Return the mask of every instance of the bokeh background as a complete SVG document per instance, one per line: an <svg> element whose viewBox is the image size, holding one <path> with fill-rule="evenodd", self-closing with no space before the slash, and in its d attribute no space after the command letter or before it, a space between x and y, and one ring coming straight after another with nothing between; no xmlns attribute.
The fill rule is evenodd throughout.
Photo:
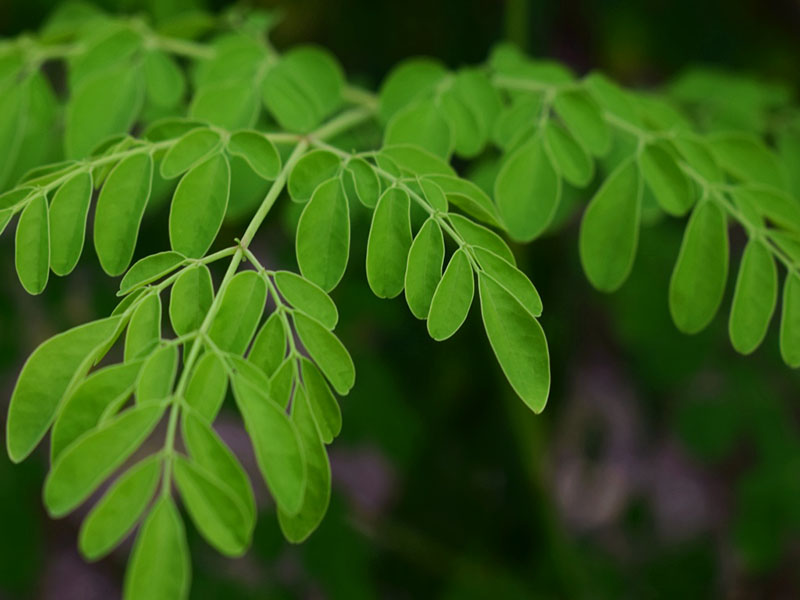
<svg viewBox="0 0 800 600"><path fill-rule="evenodd" d="M727 341L725 308L706 332L689 338L678 333L667 314L667 287L683 224L669 219L644 229L634 273L619 293L608 296L592 291L581 271L577 251L577 218L573 217L556 233L515 251L543 297L554 380L549 406L541 417L530 414L508 388L487 345L476 310L454 339L437 345L400 299L379 302L369 291L361 271L367 223L356 224L350 274L334 294L342 315L339 330L357 365L357 386L342 402L345 429L331 450L335 491L327 519L307 543L296 548L283 541L263 487L256 486L264 504L252 551L242 559L226 560L204 544L188 523L194 570L192 598L417 599L640 598L800 598L800 378L780 362L776 322L755 356L740 358ZM482 61L496 42L509 38L537 56L562 60L579 73L598 67L629 86L663 86L692 66L709 65L759 78L787 97L796 98L800 75L800 3L795 0L565 0L548 2L516 0L288 0L254 3L284 14L273 38L278 48L312 40L336 52L352 79L374 89L395 62L410 55L435 55L452 67ZM129 544L99 563L86 565L75 550L81 513L56 522L47 518L40 499L47 454L41 451L19 466L0 455L0 599L90 600L118 597ZM102 275L90 255L69 279L53 281L43 296L31 299L15 281L11 236L0 241L0 406L2 416L22 362L39 342L60 330L111 311L116 283ZM106 0L97 3L107 10L149 14L157 23L189 9L224 10L224 0ZM0 0L0 37L35 29L58 3L54 0ZM252 248L273 265L293 267L292 246L280 217L267 224ZM224 437L252 468L247 440L232 409L222 414L219 426ZM165 216L156 211L144 222L140 251L163 249ZM234 236L241 227L232 222L222 235ZM743 239L734 232L732 246L741 248Z"/></svg>

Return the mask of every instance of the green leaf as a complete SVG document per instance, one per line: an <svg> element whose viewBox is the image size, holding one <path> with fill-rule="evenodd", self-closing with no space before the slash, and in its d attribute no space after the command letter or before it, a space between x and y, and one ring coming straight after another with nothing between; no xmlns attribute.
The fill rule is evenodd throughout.
<svg viewBox="0 0 800 600"><path fill-rule="evenodd" d="M199 121L181 117L170 117L157 120L147 126L142 135L143 138L152 142L160 142L182 137L182 136L195 129L207 129L207 124Z"/></svg>
<svg viewBox="0 0 800 600"><path fill-rule="evenodd" d="M209 331L209 337L221 350L240 355L244 353L252 338L263 313L266 301L267 286L263 278L254 271L243 271L234 276L221 292L223 296L218 310Z"/></svg>
<svg viewBox="0 0 800 600"><path fill-rule="evenodd" d="M473 217L493 226L503 228L502 220L493 202L485 192L472 182L455 176L437 175L430 175L425 178L435 183L443 190L449 203Z"/></svg>
<svg viewBox="0 0 800 600"><path fill-rule="evenodd" d="M10 190L0 194L0 209L12 209L16 207L30 196L37 193L36 189L31 187L22 187Z"/></svg>
<svg viewBox="0 0 800 600"><path fill-rule="evenodd" d="M664 144L647 144L638 158L642 175L662 209L669 214L675 216L682 216L690 209L694 202L694 191L692 183L679 167L673 155L669 152Z"/></svg>
<svg viewBox="0 0 800 600"><path fill-rule="evenodd" d="M567 90L556 94L553 105L556 113L562 120L569 131L590 153L596 156L604 156L610 147L611 137L610 130L602 114L601 108L589 94L581 90Z"/></svg>
<svg viewBox="0 0 800 600"><path fill-rule="evenodd" d="M139 462L119 477L93 508L82 524L79 536L79 549L86 559L92 561L100 559L120 544L130 533L152 499L160 479L161 463L158 456L151 456Z"/></svg>
<svg viewBox="0 0 800 600"><path fill-rule="evenodd" d="M6 441L9 456L13 462L21 462L40 441L53 421L66 392L84 375L99 356L99 351L116 336L121 317L111 317L88 323L57 335L42 343L29 357L21 371L12 395L8 412Z"/></svg>
<svg viewBox="0 0 800 600"><path fill-rule="evenodd" d="M93 188L91 172L79 172L64 183L57 191L50 205L49 217L50 227L50 265L54 273L61 276L69 274L75 267L82 251L85 237L86 221Z"/></svg>
<svg viewBox="0 0 800 600"><path fill-rule="evenodd" d="M629 92L623 90L615 83L599 72L592 72L584 80L584 85L591 96L604 111L621 120L639 127L641 123L638 112Z"/></svg>
<svg viewBox="0 0 800 600"><path fill-rule="evenodd" d="M140 70L128 64L123 64L117 67L99 72L85 79L75 90L67 105L66 110L64 140L66 157L76 159L87 157L98 143L111 136L127 132L133 124L141 106L144 95L144 85Z"/></svg>
<svg viewBox="0 0 800 600"><path fill-rule="evenodd" d="M543 410L548 398L550 383L549 354L544 332L538 322L508 291L486 274L479 272L478 276L482 317L487 336L503 372L514 390L528 407L538 414Z"/></svg>
<svg viewBox="0 0 800 600"><path fill-rule="evenodd" d="M287 357L279 366L275 372L270 378L268 384L270 384L262 389L269 389L272 399L284 410L288 408L295 380L295 362L291 357Z"/></svg>
<svg viewBox="0 0 800 600"><path fill-rule="evenodd" d="M448 208L448 201L444 192L440 186L429 179L419 179L418 182L426 201L433 209L443 213L447 212Z"/></svg>
<svg viewBox="0 0 800 600"><path fill-rule="evenodd" d="M323 183L338 175L341 167L341 158L335 154L326 150L313 150L299 159L289 174L287 188L292 199L299 202L305 202L311 198L317 188Z"/></svg>
<svg viewBox="0 0 800 600"><path fill-rule="evenodd" d="M190 455L195 462L217 478L221 482L230 489L234 497L244 508L247 521L251 529L256 517L256 507L250 482L244 470L233 453L214 431L211 426L193 413L186 413L183 420L182 431L182 436Z"/></svg>
<svg viewBox="0 0 800 600"><path fill-rule="evenodd" d="M723 178L721 170L714 157L706 144L691 138L675 137L672 142L688 165L709 182L722 182Z"/></svg>
<svg viewBox="0 0 800 600"><path fill-rule="evenodd" d="M498 146L506 151L511 151L520 143L530 137L536 129L543 106L542 95L533 96L525 94L514 97L509 105L499 114L494 126L492 134L492 139Z"/></svg>
<svg viewBox="0 0 800 600"><path fill-rule="evenodd" d="M169 218L169 232L172 249L191 258L201 258L211 246L222 224L228 204L230 188L230 168L227 158L221 154L217 154L192 168L180 181L173 197Z"/></svg>
<svg viewBox="0 0 800 600"><path fill-rule="evenodd" d="M197 128L187 132L172 146L168 149L160 165L160 174L165 179L172 179L184 173L204 160L221 146L221 138L219 133L213 130L205 128Z"/></svg>
<svg viewBox="0 0 800 600"><path fill-rule="evenodd" d="M278 517L280 528L287 540L293 543L299 543L306 539L318 526L326 513L330 498L331 486L331 474L329 461L323 444L320 439L316 423L305 394L301 387L295 394L292 406L291 420L295 423L303 449L307 475L307 483L302 504L296 514L288 514L279 508Z"/></svg>
<svg viewBox="0 0 800 600"><path fill-rule="evenodd" d="M120 288L117 295L121 296L156 280L168 274L184 263L185 257L179 253L171 251L166 251L144 257L138 261L127 271L120 284Z"/></svg>
<svg viewBox="0 0 800 600"><path fill-rule="evenodd" d="M541 298L533 284L524 273L501 257L480 247L475 247L474 252L481 269L491 278L498 283L535 317L539 317L543 309Z"/></svg>
<svg viewBox="0 0 800 600"><path fill-rule="evenodd" d="M277 178L281 168L281 159L275 146L265 135L253 130L236 131L230 138L227 147L229 152L233 155L242 157L259 176L267 180L273 180Z"/></svg>
<svg viewBox="0 0 800 600"><path fill-rule="evenodd" d="M242 416L255 452L256 459L263 477L279 508L290 514L296 514L301 508L307 483L307 475L304 453L297 428L290 420L282 408L260 389L255 387L244 378L240 372L233 378L234 396Z"/></svg>
<svg viewBox="0 0 800 600"><path fill-rule="evenodd" d="M104 71L111 67L115 67L124 62L129 62L134 53L141 47L142 39L139 34L132 29L118 22L108 22L103 24L95 23L101 26L90 33L84 52L78 53L70 57L69 66L69 86L74 88L88 77ZM80 19L86 19L87 15L82 15Z"/></svg>
<svg viewBox="0 0 800 600"><path fill-rule="evenodd" d="M184 393L184 398L187 404L200 416L210 423L214 421L223 403L227 390L228 374L221 359L214 352L206 352L196 363Z"/></svg>
<svg viewBox="0 0 800 600"><path fill-rule="evenodd" d="M452 84L439 98L454 136L454 149L457 154L466 158L474 157L482 151L488 139L501 108L498 92L491 84L487 76L480 69L460 69L453 79Z"/></svg>
<svg viewBox="0 0 800 600"><path fill-rule="evenodd" d="M17 225L15 241L15 264L18 277L24 289L31 294L40 294L45 288L49 277L50 261L50 237L48 213L48 204L43 194L32 199L23 211Z"/></svg>
<svg viewBox="0 0 800 600"><path fill-rule="evenodd" d="M201 535L213 546L224 555L234 557L242 555L250 544L252 533L253 520L246 514L246 509L233 494L229 487L202 467L177 455L174 464L174 477L184 505Z"/></svg>
<svg viewBox="0 0 800 600"><path fill-rule="evenodd" d="M192 100L189 110L189 116L194 119L204 121L227 130L252 127L257 119L259 108L257 96L252 81L234 80L216 82L204 86L197 91Z"/></svg>
<svg viewBox="0 0 800 600"><path fill-rule="evenodd" d="M588 279L595 288L608 292L618 289L627 278L632 268L638 244L643 186L636 164L630 160L623 163L609 176L589 203L581 223L579 242L581 262Z"/></svg>
<svg viewBox="0 0 800 600"><path fill-rule="evenodd" d="M396 144L398 145L384 146L376 157L378 164L385 163L386 159L390 160L392 164L400 169L401 174L412 176L425 175L446 175L455 176L456 172L447 161L421 147L409 144Z"/></svg>
<svg viewBox="0 0 800 600"><path fill-rule="evenodd" d="M263 102L281 126L288 131L308 132L338 108L342 102L342 90L344 86L344 76L341 68L334 57L324 49L311 46L298 46L283 55L277 65L268 71L263 83Z"/></svg>
<svg viewBox="0 0 800 600"><path fill-rule="evenodd" d="M732 194L737 203L743 201L753 206L758 213L767 218L770 222L779 227L795 232L800 233L800 202L787 194L769 187L758 184L735 188Z"/></svg>
<svg viewBox="0 0 800 600"><path fill-rule="evenodd" d="M441 63L432 59L424 58L412 58L400 63L391 71L382 84L379 96L379 114L383 122L387 122L393 115L403 108L421 99L432 95L436 86L447 76L447 71Z"/></svg>
<svg viewBox="0 0 800 600"><path fill-rule="evenodd" d="M786 183L786 177L777 155L773 152L758 138L744 134L737 134L718 134L709 138L709 148L720 165L734 177L745 182L754 182L766 184L784 190Z"/></svg>
<svg viewBox="0 0 800 600"><path fill-rule="evenodd" d="M778 291L777 270L771 253L758 239L750 239L743 254L736 283L729 323L729 335L734 348L742 354L749 354L759 346L766 334L776 304Z"/></svg>
<svg viewBox="0 0 800 600"><path fill-rule="evenodd" d="M151 293L143 299L133 313L128 327L125 342L124 353L125 363L148 355L154 349L161 339L161 330L162 308L160 297L157 293Z"/></svg>
<svg viewBox="0 0 800 600"><path fill-rule="evenodd" d="M209 310L213 301L214 293L210 271L206 265L195 265L184 270L178 277L172 287L170 295L169 314L173 330L179 337L199 329Z"/></svg>
<svg viewBox="0 0 800 600"><path fill-rule="evenodd" d="M414 316L419 319L427 319L434 293L442 277L442 271L444 255L444 240L441 228L433 217L426 220L414 239L409 250L405 278L405 295L408 306Z"/></svg>
<svg viewBox="0 0 800 600"><path fill-rule="evenodd" d="M785 363L792 368L800 367L800 276L796 273L789 272L786 277L783 291L780 333L780 352Z"/></svg>
<svg viewBox="0 0 800 600"><path fill-rule="evenodd" d="M147 96L151 103L160 107L171 108L180 104L186 89L186 82L182 71L174 59L166 53L159 50L150 50L145 55L143 64L145 77Z"/></svg>
<svg viewBox="0 0 800 600"><path fill-rule="evenodd" d="M319 435L324 443L329 444L340 433L342 425L342 419L340 407L323 376L312 362L304 358L301 361L301 369L305 393L319 431Z"/></svg>
<svg viewBox="0 0 800 600"><path fill-rule="evenodd" d="M378 176L372 166L366 160L356 157L348 160L345 166L345 172L342 173L343 182L347 191L348 189L345 179L345 173L349 173L352 179L353 189L358 200L365 206L372 209L376 206L380 193L380 182ZM351 197L349 190L348 193L348 200L352 203L356 198Z"/></svg>
<svg viewBox="0 0 800 600"><path fill-rule="evenodd" d="M264 324L254 340L251 350L248 356L248 360L260 368L269 378L273 375L286 356L288 342L283 322L278 312L273 312Z"/></svg>
<svg viewBox="0 0 800 600"><path fill-rule="evenodd" d="M151 155L146 153L132 155L124 159L111 171L99 196L95 210L94 231L94 242L99 261L105 272L113 276L123 273L130 263L137 241L140 223L151 192L153 169L153 161Z"/></svg>
<svg viewBox="0 0 800 600"><path fill-rule="evenodd" d="M386 126L383 141L384 145L407 144L417 145L441 157L448 158L453 148L453 141L450 127L448 123L432 100L426 100L410 106L395 114Z"/></svg>
<svg viewBox="0 0 800 600"><path fill-rule="evenodd" d="M139 531L125 577L124 588L124 600L185 600L189 594L191 566L184 528L177 510L171 498L164 496L158 500Z"/></svg>
<svg viewBox="0 0 800 600"><path fill-rule="evenodd" d="M403 289L407 259L412 240L410 220L410 200L408 194L400 188L392 187L384 192L377 203L373 216L367 244L366 263L367 280L375 295L381 298L392 298L401 293Z"/></svg>
<svg viewBox="0 0 800 600"><path fill-rule="evenodd" d="M136 401L140 404L167 399L171 396L177 373L179 351L177 345L168 345L157 349L145 360L136 387Z"/></svg>
<svg viewBox="0 0 800 600"><path fill-rule="evenodd" d="M569 183L578 187L584 187L590 183L594 175L594 162L580 144L562 127L554 121L549 121L544 128L544 143L553 165L558 173Z"/></svg>
<svg viewBox="0 0 800 600"><path fill-rule="evenodd" d="M72 511L90 496L141 444L154 428L164 411L164 407L149 405L129 409L81 437L63 451L51 468L45 481L44 500L50 516L55 518L63 516Z"/></svg>
<svg viewBox="0 0 800 600"><path fill-rule="evenodd" d="M536 137L517 149L504 163L495 181L494 194L503 222L506 226L512 239L525 242L533 240L544 232L553 219L560 200L561 192L560 180L545 152L541 138Z"/></svg>
<svg viewBox="0 0 800 600"><path fill-rule="evenodd" d="M54 423L50 439L51 464L73 442L84 433L97 426L108 413L116 412L120 405L130 397L142 365L141 361L133 363L118 364L103 368L92 373L69 393Z"/></svg>
<svg viewBox="0 0 800 600"><path fill-rule="evenodd" d="M315 320L297 311L292 316L298 336L311 357L339 394L346 395L353 386L355 379L355 369L350 355L336 336Z"/></svg>
<svg viewBox="0 0 800 600"><path fill-rule="evenodd" d="M338 321L338 312L336 306L327 294L320 287L308 280L288 271L279 271L274 274L274 280L279 292L291 306L306 313L329 329L333 329Z"/></svg>
<svg viewBox="0 0 800 600"><path fill-rule="evenodd" d="M434 293L428 316L428 332L434 340L441 341L451 337L461 326L466 319L473 300L475 288L473 271L465 249L459 249L453 255Z"/></svg>
<svg viewBox="0 0 800 600"><path fill-rule="evenodd" d="M296 254L300 271L304 277L316 284L327 292L336 287L345 272L349 256L350 230L349 207L341 182L338 178L331 178L318 187L302 212L297 226L296 245Z"/></svg>
<svg viewBox="0 0 800 600"><path fill-rule="evenodd" d="M711 201L706 200L699 203L693 212L685 231L679 255L670 281L669 298L670 311L677 328L688 335L703 330L713 318L723 298L728 268L728 240L725 215L718 205Z"/></svg>
<svg viewBox="0 0 800 600"><path fill-rule="evenodd" d="M503 239L493 231L462 216L451 212L447 216L451 224L456 231L467 244L487 249L494 253L513 265L517 264L515 258L511 250Z"/></svg>

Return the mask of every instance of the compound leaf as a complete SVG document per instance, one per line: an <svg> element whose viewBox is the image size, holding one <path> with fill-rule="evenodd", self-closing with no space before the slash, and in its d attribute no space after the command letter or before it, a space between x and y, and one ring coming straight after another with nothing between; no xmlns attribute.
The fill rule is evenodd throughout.
<svg viewBox="0 0 800 600"><path fill-rule="evenodd" d="M117 294L119 296L127 294L135 289L152 282L171 272L179 266L185 261L185 257L181 254L173 251L165 251L142 258L138 261L127 271L120 284L120 288Z"/></svg>
<svg viewBox="0 0 800 600"><path fill-rule="evenodd" d="M64 183L57 191L50 205L49 217L50 223L50 265L54 273L61 276L69 274L75 267L80 257L84 243L87 216L93 188L91 172L79 172Z"/></svg>
<svg viewBox="0 0 800 600"><path fill-rule="evenodd" d="M200 328L213 301L214 291L210 271L206 265L195 265L184 270L178 277L172 287L170 294L169 315L173 330L179 336L185 335Z"/></svg>
<svg viewBox="0 0 800 600"><path fill-rule="evenodd" d="M304 312L315 319L329 329L333 329L338 321L338 312L336 306L329 296L320 287L308 280L294 273L286 271L277 271L274 276L275 283L279 291L289 304L295 308Z"/></svg>
<svg viewBox="0 0 800 600"><path fill-rule="evenodd" d="M382 194L376 206L373 216L367 244L366 263L367 280L374 294L381 298L392 298L401 293L403 289L408 252L412 242L410 219L410 200L408 194L400 188L392 187Z"/></svg>
<svg viewBox="0 0 800 600"><path fill-rule="evenodd" d="M242 157L261 178L268 180L274 180L279 174L281 167L281 160L277 150L274 145L265 135L253 130L244 130L233 133L227 144L228 151L233 155Z"/></svg>
<svg viewBox="0 0 800 600"><path fill-rule="evenodd" d="M195 413L210 423L214 421L224 401L227 389L228 375L224 364L215 352L206 352L196 363L184 393L184 398L188 406L192 408Z"/></svg>
<svg viewBox="0 0 800 600"><path fill-rule="evenodd" d="M295 312L293 318L298 335L306 350L340 395L346 395L354 385L355 377L355 369L351 357L346 349L336 336L315 320L300 312Z"/></svg>
<svg viewBox="0 0 800 600"><path fill-rule="evenodd" d="M305 202L309 200L320 185L337 176L341 167L341 159L335 154L326 150L313 150L299 159L288 176L287 188L292 199L299 202Z"/></svg>
<svg viewBox="0 0 800 600"><path fill-rule="evenodd" d="M254 340L251 350L248 356L248 360L260 368L269 378L273 375L283 361L286 355L288 342L283 322L279 313L273 312L264 324Z"/></svg>
<svg viewBox="0 0 800 600"><path fill-rule="evenodd" d="M34 197L24 209L17 225L15 241L15 264L18 277L24 289L31 294L40 294L45 288L49 277L50 263L50 236L48 212L48 204L43 194Z"/></svg>
<svg viewBox="0 0 800 600"><path fill-rule="evenodd" d="M445 247L441 228L433 217L427 219L417 234L412 243L409 251L404 283L406 301L413 315L419 319L427 319L434 293L442 277L442 271Z"/></svg>
<svg viewBox="0 0 800 600"><path fill-rule="evenodd" d="M161 338L162 304L158 293L150 293L138 306L133 313L127 330L124 349L125 363L148 355L156 346Z"/></svg>
<svg viewBox="0 0 800 600"><path fill-rule="evenodd" d="M429 334L434 340L441 341L451 337L461 326L466 319L473 300L475 288L473 270L465 250L461 248L454 253L443 275L436 288L431 303L427 326Z"/></svg>
<svg viewBox="0 0 800 600"><path fill-rule="evenodd" d="M690 209L694 201L692 184L677 164L674 157L662 144L648 144L639 156L639 163L642 175L662 209L673 216L682 216Z"/></svg>
<svg viewBox="0 0 800 600"><path fill-rule="evenodd" d="M266 301L267 286L263 278L254 271L243 271L234 276L222 291L223 297L210 329L209 336L221 350L240 355L244 353L252 338L263 313Z"/></svg>
<svg viewBox="0 0 800 600"><path fill-rule="evenodd" d="M221 138L219 133L213 130L205 128L197 128L187 132L172 146L167 151L160 165L160 174L165 179L172 179L182 174L203 160L220 147L221 143Z"/></svg>

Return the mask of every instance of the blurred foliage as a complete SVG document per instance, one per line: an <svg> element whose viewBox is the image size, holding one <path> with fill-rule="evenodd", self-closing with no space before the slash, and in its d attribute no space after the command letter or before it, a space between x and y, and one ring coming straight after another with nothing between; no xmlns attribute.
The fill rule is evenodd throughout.
<svg viewBox="0 0 800 600"><path fill-rule="evenodd" d="M341 310L341 334L359 368L358 385L343 403L345 428L333 450L334 500L322 527L303 546L285 544L273 518L260 518L253 550L241 560L222 559L191 533L194 579L192 598L632 598L761 598L800 597L800 440L796 376L779 361L776 326L755 356L742 359L729 347L723 315L704 333L689 338L679 333L669 318L666 289L682 231L679 222L654 222L643 237L634 272L621 291L608 297L592 290L579 269L575 218L566 212L563 233L517 250L523 268L534 277L546 306L543 321L551 346L554 386L547 411L537 418L520 407L506 386L474 317L448 345L437 345L408 314L402 300L375 300L362 278L347 278L335 295ZM690 108L697 99L712 100L714 111L695 116L710 129L732 127L765 131L778 139L786 124L772 108L797 95L800 5L792 0L727 2L600 0L517 3L485 0L378 2L364 0L300 0L257 3L284 13L275 37L279 46L310 40L329 46L356 77L373 87L397 60L413 54L432 54L453 65L479 61L508 30L535 54L564 60L579 71L599 66L627 83L670 83L670 93ZM0 457L0 598L105 598L117 595L127 548L96 565L82 565L73 543L79 520L48 520L38 498L46 453L17 467ZM82 268L69 280L56 280L46 296L32 299L15 285L0 290L0 388L7 399L21 363L39 341L73 323L110 311L116 286L93 268ZM102 0L106 9L146 13L165 25L197 8L219 11L222 0ZM4 0L0 5L0 35L13 35L38 26L58 0ZM276 265L293 263L278 220L257 237L258 251ZM167 218L153 218L143 231L143 253L160 249L167 233L153 227ZM7 238L0 246L0 281L14 281L12 252ZM718 67L716 85L704 89L689 67L706 64ZM731 70L755 74L769 86L730 76ZM353 240L367 240L364 218L353 233ZM287 223L297 218L295 205L283 203ZM524 15L527 27L505 25L514 16ZM239 177L242 189L255 185ZM259 189L240 196L258 198Z"/></svg>

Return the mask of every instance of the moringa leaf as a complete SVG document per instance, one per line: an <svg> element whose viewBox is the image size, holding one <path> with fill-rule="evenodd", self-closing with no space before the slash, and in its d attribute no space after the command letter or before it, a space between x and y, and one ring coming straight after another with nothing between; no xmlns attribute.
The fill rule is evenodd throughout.
<svg viewBox="0 0 800 600"><path fill-rule="evenodd" d="M553 105L556 114L560 117L571 134L594 156L604 156L610 147L611 137L608 125L602 114L602 110L595 100L586 92L582 90L566 90L556 94Z"/></svg>
<svg viewBox="0 0 800 600"><path fill-rule="evenodd" d="M50 241L50 266L54 273L61 276L69 274L75 267L80 257L84 244L87 216L93 189L91 172L78 172L59 187L51 202L49 213Z"/></svg>
<svg viewBox="0 0 800 600"><path fill-rule="evenodd" d="M182 254L171 251L166 251L144 257L138 261L127 271L120 284L120 289L117 294L119 297L126 294L158 279L174 270L185 262L185 258Z"/></svg>
<svg viewBox="0 0 800 600"><path fill-rule="evenodd" d="M468 245L484 248L494 253L513 265L517 264L515 258L511 250L503 239L493 231L466 218L459 214L451 213L447 215L451 224L456 231Z"/></svg>
<svg viewBox="0 0 800 600"><path fill-rule="evenodd" d="M594 162L584 149L567 130L555 122L549 120L544 129L544 139L545 147L555 169L567 182L578 187L584 187L590 183L594 175Z"/></svg>
<svg viewBox="0 0 800 600"><path fill-rule="evenodd" d="M161 162L159 172L164 179L171 179L177 177L207 158L213 152L217 151L221 145L221 135L215 130L204 128L196 128L188 131L172 146L168 149Z"/></svg>
<svg viewBox="0 0 800 600"><path fill-rule="evenodd" d="M31 294L39 294L45 289L49 277L50 263L50 236L47 199L42 195L34 197L23 210L17 225L15 240L15 264L18 277L24 289Z"/></svg>
<svg viewBox="0 0 800 600"><path fill-rule="evenodd" d="M342 425L341 411L338 403L323 376L312 362L304 358L301 361L301 370L305 395L315 419L319 435L324 443L329 444L340 433Z"/></svg>
<svg viewBox="0 0 800 600"><path fill-rule="evenodd" d="M345 169L341 176L348 196L348 200L352 203L357 199L365 206L369 208L375 208L380 194L380 181L372 166L366 160L356 157L348 160L345 166ZM352 189L355 193L355 197L352 196L347 184L345 173L349 173L352 180Z"/></svg>
<svg viewBox="0 0 800 600"><path fill-rule="evenodd" d="M292 199L299 202L305 202L309 200L320 185L337 176L340 172L342 160L339 156L326 150L313 150L300 158L290 173L288 179L287 188Z"/></svg>
<svg viewBox="0 0 800 600"><path fill-rule="evenodd" d="M682 216L691 208L694 202L694 190L691 182L677 164L675 158L667 149L664 143L659 144L647 144L638 159L641 173L662 209L669 214L675 216Z"/></svg>
<svg viewBox="0 0 800 600"><path fill-rule="evenodd" d="M440 175L430 175L425 177L440 187L445 194L449 203L471 216L495 227L503 228L501 216L494 204L487 194L475 184L465 179L454 176Z"/></svg>
<svg viewBox="0 0 800 600"><path fill-rule="evenodd" d="M308 280L294 273L286 271L279 271L274 274L274 280L278 290L291 306L306 313L329 329L333 329L338 321L338 312L336 306L327 294L320 287Z"/></svg>
<svg viewBox="0 0 800 600"><path fill-rule="evenodd" d="M407 191L393 186L384 192L377 203L373 216L367 244L366 263L367 280L372 291L380 298L392 298L401 293L403 289L407 258L412 241L410 219L410 201Z"/></svg>
<svg viewBox="0 0 800 600"><path fill-rule="evenodd" d="M254 334L263 313L266 301L267 287L263 278L254 271L244 271L235 275L220 292L223 296L218 310L211 325L208 335L213 342L223 351L240 355L245 352Z"/></svg>
<svg viewBox="0 0 800 600"><path fill-rule="evenodd" d="M419 146L438 156L445 158L449 157L453 148L453 138L450 126L433 100L426 100L407 107L396 113L387 125L384 134L383 142L385 146L400 144L411 144Z"/></svg>
<svg viewBox="0 0 800 600"><path fill-rule="evenodd" d="M535 317L539 317L543 309L541 298L533 284L526 275L512 264L492 252L477 246L474 250L475 256L482 270L491 278L498 283Z"/></svg>
<svg viewBox="0 0 800 600"><path fill-rule="evenodd" d="M140 404L163 400L171 397L177 373L179 352L177 345L167 345L159 348L150 354L144 362L136 387L136 402Z"/></svg>
<svg viewBox="0 0 800 600"><path fill-rule="evenodd" d="M777 271L773 257L769 250L758 239L750 239L743 254L736 283L729 323L729 335L734 348L742 354L749 354L759 346L766 334L776 304L778 288Z"/></svg>
<svg viewBox="0 0 800 600"><path fill-rule="evenodd" d="M765 184L780 189L784 189L786 184L786 177L777 155L760 140L753 136L742 134L717 134L710 137L709 142L709 148L717 162L729 173L734 177L745 182L755 182Z"/></svg>
<svg viewBox="0 0 800 600"><path fill-rule="evenodd" d="M173 284L170 294L169 315L173 330L179 336L183 336L200 328L212 304L214 295L213 285L210 272L206 265L196 265L183 270Z"/></svg>
<svg viewBox="0 0 800 600"><path fill-rule="evenodd" d="M130 362L149 355L158 344L161 338L161 330L162 308L160 297L157 293L149 293L138 305L132 316L127 330L124 349L125 362Z"/></svg>
<svg viewBox="0 0 800 600"><path fill-rule="evenodd" d="M435 87L447 76L447 71L443 65L437 61L426 58L412 58L400 63L391 71L382 84L379 95L379 113L381 120L385 123L400 110L405 107L433 94Z"/></svg>
<svg viewBox="0 0 800 600"><path fill-rule="evenodd" d="M232 134L227 145L228 151L233 155L242 157L261 178L268 180L273 180L277 178L281 168L281 159L275 146L265 135L254 130L242 130Z"/></svg>
<svg viewBox="0 0 800 600"><path fill-rule="evenodd" d="M254 340L251 350L248 356L248 360L260 368L268 377L272 376L286 357L288 342L283 322L278 312L273 312L264 324Z"/></svg>
<svg viewBox="0 0 800 600"><path fill-rule="evenodd" d="M462 247L453 254L443 275L436 288L431 303L427 326L430 336L437 341L442 341L452 336L461 326L466 319L473 300L475 288L474 281L474 274L466 251Z"/></svg>
<svg viewBox="0 0 800 600"><path fill-rule="evenodd" d="M189 108L189 117L198 120L229 130L253 127L258 116L259 105L257 96L250 81L232 79L227 81L220 81L205 85L196 92Z"/></svg>
<svg viewBox="0 0 800 600"><path fill-rule="evenodd" d="M195 413L210 423L214 421L222 405L227 391L228 375L223 362L214 352L207 352L197 361L189 379L184 395L187 405L191 407Z"/></svg>
<svg viewBox="0 0 800 600"><path fill-rule="evenodd" d="M183 72L174 59L168 54L159 50L150 50L145 53L143 64L146 86L147 98L155 105L166 108L171 108L177 106L183 98L186 90L186 83Z"/></svg>
<svg viewBox="0 0 800 600"><path fill-rule="evenodd" d="M419 319L427 319L434 293L442 277L443 260L445 251L443 234L439 225L434 218L430 217L425 222L414 239L409 250L404 283L406 301L413 315Z"/></svg>
<svg viewBox="0 0 800 600"><path fill-rule="evenodd" d="M315 320L300 312L295 312L292 316L298 336L311 357L339 394L346 395L354 385L355 377L355 369L351 357L346 349L336 336Z"/></svg>

